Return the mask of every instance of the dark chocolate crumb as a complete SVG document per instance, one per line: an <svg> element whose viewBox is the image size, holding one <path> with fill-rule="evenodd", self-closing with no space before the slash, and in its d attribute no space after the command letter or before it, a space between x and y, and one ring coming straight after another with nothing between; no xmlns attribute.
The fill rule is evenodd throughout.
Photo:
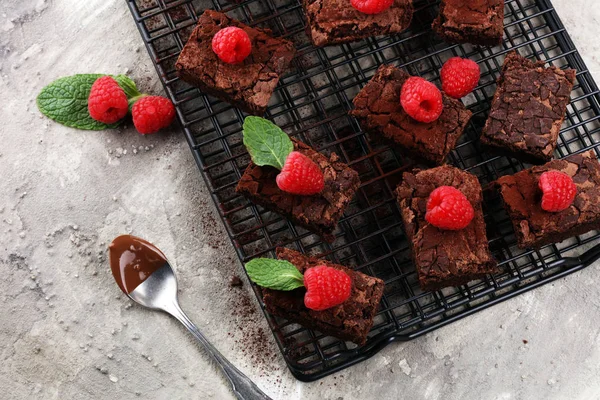
<svg viewBox="0 0 600 400"><path fill-rule="evenodd" d="M243 285L243 283L239 276L235 275L234 274L230 280L230 286L233 287L242 287Z"/></svg>

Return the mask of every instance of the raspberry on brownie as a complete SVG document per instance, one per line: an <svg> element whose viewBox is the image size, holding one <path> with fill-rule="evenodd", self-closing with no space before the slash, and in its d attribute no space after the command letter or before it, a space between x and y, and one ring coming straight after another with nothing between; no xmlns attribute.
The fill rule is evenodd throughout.
<svg viewBox="0 0 600 400"><path fill-rule="evenodd" d="M548 244L560 242L573 236L580 235L592 230L600 230L600 165L593 149L592 150L580 154L576 154L560 160L554 160L546 164L521 171L513 175L500 177L496 182L496 186L499 190L507 212L514 228L519 248L531 247L538 248ZM567 208L557 212L546 211L543 207L543 197L550 188L541 189L539 185L546 183L569 186L569 182L540 182L543 175L549 172L564 174L571 178L576 188L576 193L574 198ZM569 199L563 200L566 204Z"/></svg>
<svg viewBox="0 0 600 400"><path fill-rule="evenodd" d="M262 115L266 110L269 101L281 76L287 69L295 53L294 45L288 40L272 37L269 30L250 27L219 12L207 9L200 17L197 25L179 56L176 65L177 74L183 80L199 88L208 94L230 103L244 111L254 115ZM222 61L213 49L212 40L222 28L235 27L246 33L250 40L251 48L250 54L240 62L232 63ZM233 60L239 57L234 55Z"/></svg>
<svg viewBox="0 0 600 400"><path fill-rule="evenodd" d="M448 230L460 230L466 228L474 217L474 211L472 205L463 193L459 190L451 186L440 186L431 192L426 204L426 213L425 220L438 228Z"/></svg>
<svg viewBox="0 0 600 400"><path fill-rule="evenodd" d="M417 121L404 110L400 101L400 95L404 84L411 76L402 70L390 65L382 65L372 78L353 100L354 108L349 114L356 117L362 129L368 133L372 139L384 139L398 146L400 150L404 150L412 156L437 165L444 163L446 158L463 132L472 114L460 101L453 99L442 93L443 109L438 119L430 123L424 123Z"/></svg>
<svg viewBox="0 0 600 400"><path fill-rule="evenodd" d="M496 262L492 257L489 250L482 208L482 191L478 180L474 175L451 166L444 166L435 168L403 174L403 180L397 189L397 198L400 208L404 230L411 247L413 259L418 275L420 285L423 290L436 290L449 286L457 286L497 272ZM473 217L464 228L457 230L440 229L426 219L428 201L435 190L441 187L451 187L463 194L470 204L473 211ZM460 209L468 210L463 204Z"/></svg>
<svg viewBox="0 0 600 400"><path fill-rule="evenodd" d="M439 118L443 110L443 100L442 95L438 88L430 82L420 77L410 77L403 84L400 97L401 104L405 112L414 119L420 122L428 123L433 122Z"/></svg>
<svg viewBox="0 0 600 400"><path fill-rule="evenodd" d="M233 64L243 62L250 54L252 50L252 46L248 34L243 30L237 27L230 26L219 30L214 36L212 40L212 49L223 62Z"/></svg>

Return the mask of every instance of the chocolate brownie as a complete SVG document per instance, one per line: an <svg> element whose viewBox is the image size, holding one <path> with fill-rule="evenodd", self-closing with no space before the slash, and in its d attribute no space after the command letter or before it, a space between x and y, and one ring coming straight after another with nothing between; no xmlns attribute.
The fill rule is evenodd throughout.
<svg viewBox="0 0 600 400"><path fill-rule="evenodd" d="M573 155L563 159L555 160L541 166L536 166L519 172L513 175L500 177L496 183L514 228L519 248L525 248L529 247L538 248L548 244L560 242L568 238L585 233L591 230L600 229L600 165L593 150L584 153ZM547 212L541 208L541 191L538 185L540 175L544 172L554 170L563 172L571 176L577 188L577 193L573 203L569 208L559 212Z"/></svg>
<svg viewBox="0 0 600 400"><path fill-rule="evenodd" d="M570 94L575 80L576 70L562 70L556 67L544 68L544 61L533 62L514 52L507 54L492 103L491 109L481 137L482 143L495 149L532 163L542 163L552 159L567 106L570 100Z"/></svg>
<svg viewBox="0 0 600 400"><path fill-rule="evenodd" d="M365 14L352 7L350 0L302 0L307 20L307 31L314 45L323 46L350 42L369 37L396 34L408 28L412 19L413 11L412 0L394 0L392 5L386 10L378 14Z"/></svg>
<svg viewBox="0 0 600 400"><path fill-rule="evenodd" d="M438 16L434 21L432 27L435 32L446 41L454 43L469 43L479 45L488 46L501 45L503 37L504 0L442 0L440 6L440 11Z"/></svg>
<svg viewBox="0 0 600 400"><path fill-rule="evenodd" d="M282 73L287 69L295 53L294 45L289 41L272 37L269 30L249 27L219 12L207 9L200 17L197 25L179 56L176 65L177 74L183 80L198 87L206 93L227 102L251 114L260 116L265 112L270 99ZM230 26L241 28L248 34L252 47L251 53L242 63L230 64L221 61L212 49L212 38L221 29Z"/></svg>
<svg viewBox="0 0 600 400"><path fill-rule="evenodd" d="M300 324L307 328L317 330L325 334L329 335L361 345L365 344L369 332L373 324L373 319L377 311L384 289L384 284L382 280L321 259L304 255L296 251L285 248L277 248L276 252L278 259L290 261L302 274L307 268L324 265L346 272L352 280L351 294L348 300L337 306L321 311L312 310L305 307L304 302L305 288L299 288L289 292L263 289L263 300L268 312L272 314Z"/></svg>
<svg viewBox="0 0 600 400"><path fill-rule="evenodd" d="M423 290L436 290L449 286L457 286L497 272L497 264L490 254L482 209L482 190L477 178L472 174L450 166L443 166L435 168L403 174L403 180L397 189L397 194L404 230L410 244L415 265L418 275L420 285ZM454 231L440 229L428 223L425 218L427 201L431 192L441 186L452 186L461 191L472 204L474 211L474 218L466 228Z"/></svg>
<svg viewBox="0 0 600 400"><path fill-rule="evenodd" d="M354 108L349 114L356 117L362 129L370 134L372 138L384 137L404 150L408 151L411 155L437 165L442 164L451 150L455 147L457 140L462 134L472 114L461 102L442 93L444 108L439 119L431 123L422 123L415 120L406 113L400 103L401 88L410 75L403 71L390 65L382 65L373 77L353 100Z"/></svg>
<svg viewBox="0 0 600 400"><path fill-rule="evenodd" d="M259 166L251 162L245 171L238 184L236 190L256 204L283 215L291 220L323 237L326 241L331 242L335 239L333 232L346 207L352 199L360 184L360 180L357 172L339 160L338 156L334 153L327 157L301 142L293 139L294 150L301 152L317 164L324 173L324 188L321 193L311 196L294 195L280 190L275 179L280 170L269 166Z"/></svg>

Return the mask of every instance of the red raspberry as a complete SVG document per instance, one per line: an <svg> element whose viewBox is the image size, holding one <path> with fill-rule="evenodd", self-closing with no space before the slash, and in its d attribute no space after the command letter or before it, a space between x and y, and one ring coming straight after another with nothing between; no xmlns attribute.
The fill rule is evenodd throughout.
<svg viewBox="0 0 600 400"><path fill-rule="evenodd" d="M555 171L548 171L541 174L538 184L543 193L541 202L541 206L543 210L551 212L558 212L567 209L572 204L577 192L577 188L571 177L563 172Z"/></svg>
<svg viewBox="0 0 600 400"><path fill-rule="evenodd" d="M449 96L456 99L459 99L472 92L479 82L480 76L480 69L477 63L469 59L465 59L458 57L452 57L443 66L440 73L442 84L442 90Z"/></svg>
<svg viewBox="0 0 600 400"><path fill-rule="evenodd" d="M307 308L318 311L327 309L343 303L350 297L352 285L351 279L349 275L343 271L323 265L320 265L306 270L304 274L304 284L307 290L304 299L304 303Z"/></svg>
<svg viewBox="0 0 600 400"><path fill-rule="evenodd" d="M296 151L292 151L288 156L281 171L276 178L276 183L281 190L290 193L300 195L310 195L318 193L322 191L324 187L324 177L320 167L305 155Z"/></svg>
<svg viewBox="0 0 600 400"><path fill-rule="evenodd" d="M435 85L420 77L411 77L405 81L402 88L400 100L403 108L408 115L420 122L429 123L438 119L442 112L443 108L443 102L441 93Z"/></svg>
<svg viewBox="0 0 600 400"><path fill-rule="evenodd" d="M172 122L175 116L175 109L172 102L168 99L160 96L144 96L135 102L132 108L132 115L134 125L138 131L143 134L148 134L153 133L161 129L169 126Z"/></svg>
<svg viewBox="0 0 600 400"><path fill-rule="evenodd" d="M388 9L392 4L394 0L351 0L351 5L357 10L365 14L378 14Z"/></svg>
<svg viewBox="0 0 600 400"><path fill-rule="evenodd" d="M474 216L474 211L472 205L463 193L454 187L448 186L441 186L432 191L426 203L426 214L425 218L429 223L438 228L446 230L461 230L468 226Z"/></svg>
<svg viewBox="0 0 600 400"><path fill-rule="evenodd" d="M247 33L243 30L237 27L227 27L218 31L212 39L212 49L222 61L231 64L240 63L250 55L252 48L250 39Z"/></svg>
<svg viewBox="0 0 600 400"><path fill-rule="evenodd" d="M99 77L93 84L88 99L88 110L91 117L95 120L103 123L110 124L114 123L125 117L128 111L128 100L124 91L112 77L108 76Z"/></svg>

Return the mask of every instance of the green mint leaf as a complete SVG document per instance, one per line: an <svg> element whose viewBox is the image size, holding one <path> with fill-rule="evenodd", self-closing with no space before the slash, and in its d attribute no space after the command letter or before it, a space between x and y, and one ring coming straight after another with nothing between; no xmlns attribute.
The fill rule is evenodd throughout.
<svg viewBox="0 0 600 400"><path fill-rule="evenodd" d="M89 116L87 105L89 94L92 86L96 79L106 74L78 74L57 79L42 89L37 98L37 104L40 111L46 116L57 122L70 127L87 130L99 130L116 128L120 122L112 124L106 124L96 121ZM113 76L125 92L128 97L136 96L140 95L134 82L129 78L123 75Z"/></svg>
<svg viewBox="0 0 600 400"><path fill-rule="evenodd" d="M281 170L287 157L293 150L293 143L287 134L276 125L269 121L263 118L253 116L245 117L243 125L243 142L251 156L252 160L256 165L263 166L267 165L272 166Z"/></svg>
<svg viewBox="0 0 600 400"><path fill-rule="evenodd" d="M122 89L123 89L126 94L128 98L136 97L141 95L134 81L128 77L124 75L115 75L114 78Z"/></svg>
<svg viewBox="0 0 600 400"><path fill-rule="evenodd" d="M303 276L294 265L287 261L264 258L258 258L252 260L245 265L246 270L251 280L259 286L275 290L288 291L304 286L303 280Z"/></svg>

